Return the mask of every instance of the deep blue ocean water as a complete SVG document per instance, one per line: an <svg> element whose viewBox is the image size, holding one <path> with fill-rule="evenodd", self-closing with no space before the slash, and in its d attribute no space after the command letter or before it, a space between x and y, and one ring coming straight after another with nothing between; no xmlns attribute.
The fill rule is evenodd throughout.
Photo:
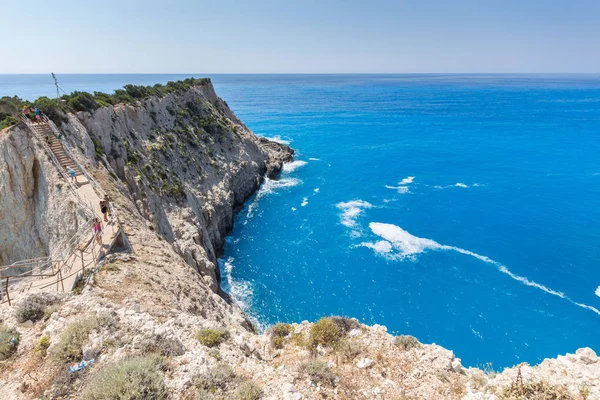
<svg viewBox="0 0 600 400"><path fill-rule="evenodd" d="M279 321L298 322L332 314L352 316L367 324L385 324L390 332L415 335L424 343L434 342L454 350L467 366L491 361L496 368L525 361L533 363L587 346L600 352L600 158L600 75L210 75L218 93L256 134L289 142L297 152L295 164L288 165L278 181L269 181L238 215L221 262L224 289L232 294L263 327ZM162 75L59 75L64 90L110 91L127 83L151 84L188 76ZM26 98L53 94L52 83L48 76L0 75L0 96L16 94Z"/></svg>

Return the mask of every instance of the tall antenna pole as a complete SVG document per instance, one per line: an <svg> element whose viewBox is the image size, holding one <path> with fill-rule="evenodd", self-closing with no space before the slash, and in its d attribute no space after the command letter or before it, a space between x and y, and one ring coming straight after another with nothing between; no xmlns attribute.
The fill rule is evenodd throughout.
<svg viewBox="0 0 600 400"><path fill-rule="evenodd" d="M60 99L59 90L58 81L55 74L52 71L51 73L52 77L53 77L56 88L57 95L56 100L58 104L59 102L59 97Z"/></svg>

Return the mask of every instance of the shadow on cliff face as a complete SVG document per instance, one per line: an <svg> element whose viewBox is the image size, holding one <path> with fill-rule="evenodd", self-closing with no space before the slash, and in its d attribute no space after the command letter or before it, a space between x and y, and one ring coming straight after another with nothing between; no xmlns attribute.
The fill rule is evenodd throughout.
<svg viewBox="0 0 600 400"><path fill-rule="evenodd" d="M276 176L285 161L291 161L293 152L289 147L258 138L234 115L225 102L217 97L211 84L205 83L185 91L147 98L134 105L119 104L69 116L63 127L77 144L84 155L94 154L96 159L106 167L111 175L120 181L124 192L134 204L139 214L147 220L148 227L170 243L186 262L201 274L214 293L218 293L220 280L217 258L223 247L225 236L232 230L234 212L239 210L247 199L259 188L265 174Z"/></svg>
<svg viewBox="0 0 600 400"><path fill-rule="evenodd" d="M0 265L10 264L17 261L46 256L51 253L59 242L66 237L70 237L77 231L80 216L69 192L64 186L56 168L49 160L47 156L31 137L30 132L21 125L16 125L3 133L0 140Z"/></svg>

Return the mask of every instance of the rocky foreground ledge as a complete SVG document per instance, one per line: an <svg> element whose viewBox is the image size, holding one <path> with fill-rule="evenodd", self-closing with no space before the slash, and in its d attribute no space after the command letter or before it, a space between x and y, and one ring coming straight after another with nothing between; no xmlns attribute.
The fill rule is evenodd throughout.
<svg viewBox="0 0 600 400"><path fill-rule="evenodd" d="M436 345L420 344L414 337L389 335L384 326L365 326L351 318L325 318L316 323L279 324L262 334L251 333L229 316L214 312L223 306L206 290L207 315L176 311L143 294L144 286L151 286L152 278L143 279L136 265L141 260L128 256L114 256L94 278L94 284L78 296L44 298L42 318L36 322L17 323L24 309L19 307L5 322L21 333L19 346L7 361L2 362L1 392L6 399L58 398L113 399L340 399L600 399L600 360L591 349L579 349L577 353L546 360L534 368L525 364L499 372L474 368L464 368L451 351ZM140 303L131 298L116 302L115 287L130 274L142 280L133 290ZM69 365L91 359L95 362L74 373L66 372ZM116 397L124 391L130 397Z"/></svg>
<svg viewBox="0 0 600 400"><path fill-rule="evenodd" d="M56 110L57 123L79 158L111 196L131 248L107 256L105 262L72 293L23 294L16 298L16 306L0 305L0 399L82 399L86 400L219 399L392 399L600 399L600 360L591 349L580 349L574 354L546 360L536 367L522 365L502 371L465 369L451 351L436 345L421 344L413 337L388 335L384 326L363 326L354 319L331 317L313 323L279 324L264 333L257 333L240 308L220 291L216 257L233 222L233 213L257 190L265 174L273 177L292 155L290 148L256 137L216 95L208 80L158 89L132 87L128 104L105 104L111 97L77 95L83 110ZM78 221L76 207L44 153L21 125L0 132L0 239L0 258L7 264L34 250L42 256L52 250L57 238Z"/></svg>

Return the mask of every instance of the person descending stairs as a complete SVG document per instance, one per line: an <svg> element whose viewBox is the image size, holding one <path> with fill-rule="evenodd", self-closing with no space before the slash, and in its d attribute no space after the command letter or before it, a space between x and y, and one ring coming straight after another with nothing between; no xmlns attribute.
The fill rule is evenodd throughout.
<svg viewBox="0 0 600 400"><path fill-rule="evenodd" d="M36 130L38 135L41 136L48 145L61 165L65 169L65 173L69 169L74 170L77 178L84 175L72 158L68 156L61 141L56 136L50 127L49 127L47 122L44 122L36 125ZM87 182L79 182L81 183L88 183Z"/></svg>
<svg viewBox="0 0 600 400"><path fill-rule="evenodd" d="M0 266L0 275L5 279L3 288L0 292L0 303L8 302L11 306L11 296L23 296L24 294L43 290L54 290L71 291L86 269L94 269L115 243L122 232L118 218L109 197L94 178L75 158L71 149L59 139L61 133L49 118L41 113L34 122L25 113L20 118L44 149L46 153L69 185L78 205L86 216L86 221L80 224L78 231L74 236L60 241L54 255L20 262L5 266ZM25 274L19 269L28 269ZM101 216L105 217L102 224Z"/></svg>

